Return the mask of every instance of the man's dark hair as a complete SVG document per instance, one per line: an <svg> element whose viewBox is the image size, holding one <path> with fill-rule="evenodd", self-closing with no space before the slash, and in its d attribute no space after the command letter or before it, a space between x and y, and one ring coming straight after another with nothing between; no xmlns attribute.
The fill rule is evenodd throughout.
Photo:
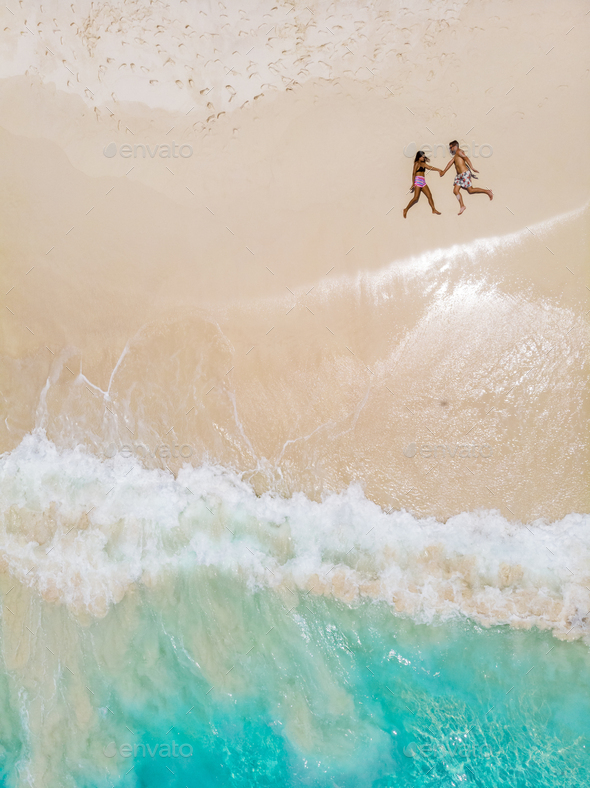
<svg viewBox="0 0 590 788"><path fill-rule="evenodd" d="M459 146L459 142L456 140L454 140L449 143L449 147L456 145L457 147Z"/></svg>

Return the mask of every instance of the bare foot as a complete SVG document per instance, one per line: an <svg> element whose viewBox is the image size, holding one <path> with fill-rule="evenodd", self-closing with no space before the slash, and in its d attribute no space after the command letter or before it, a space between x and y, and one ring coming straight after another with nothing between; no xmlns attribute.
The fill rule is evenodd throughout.
<svg viewBox="0 0 590 788"><path fill-rule="evenodd" d="M441 212L440 212L435 209L432 212L437 215L441 215Z"/></svg>
<svg viewBox="0 0 590 788"><path fill-rule="evenodd" d="M493 194L492 190L489 190L488 195L490 200L493 200Z"/></svg>
<svg viewBox="0 0 590 788"><path fill-rule="evenodd" d="M464 204L460 209L458 215L460 215L466 210L466 206Z"/></svg>
<svg viewBox="0 0 590 788"><path fill-rule="evenodd" d="M403 218L406 218L407 213L407 209L404 209L403 212Z"/></svg>

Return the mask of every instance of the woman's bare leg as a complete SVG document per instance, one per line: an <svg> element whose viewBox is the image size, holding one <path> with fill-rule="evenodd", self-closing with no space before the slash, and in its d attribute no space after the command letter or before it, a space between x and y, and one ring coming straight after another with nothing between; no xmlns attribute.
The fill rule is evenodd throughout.
<svg viewBox="0 0 590 788"><path fill-rule="evenodd" d="M418 201L421 192L421 188L415 187L414 191L414 195L413 197L406 207L403 212L403 217L406 218L407 213L410 208Z"/></svg>
<svg viewBox="0 0 590 788"><path fill-rule="evenodd" d="M439 215L440 215L440 212L436 210L431 192L428 186L423 186L423 190L427 198L433 213Z"/></svg>

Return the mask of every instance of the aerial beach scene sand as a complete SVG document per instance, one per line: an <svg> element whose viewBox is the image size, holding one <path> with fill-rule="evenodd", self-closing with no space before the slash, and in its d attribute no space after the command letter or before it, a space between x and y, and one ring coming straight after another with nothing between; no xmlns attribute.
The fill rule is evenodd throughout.
<svg viewBox="0 0 590 788"><path fill-rule="evenodd" d="M0 8L1 345L0 506L0 784L13 787L356 786L581 786L590 784L590 545L588 423L589 204L589 10L584 3L424 0L407 2L205 2L200 0L9 3Z"/></svg>

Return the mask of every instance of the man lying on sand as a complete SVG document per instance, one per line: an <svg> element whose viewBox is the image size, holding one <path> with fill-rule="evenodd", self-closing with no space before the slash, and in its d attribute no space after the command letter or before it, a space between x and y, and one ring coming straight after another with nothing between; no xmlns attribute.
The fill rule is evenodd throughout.
<svg viewBox="0 0 590 788"><path fill-rule="evenodd" d="M460 204L459 216L466 210L460 190L465 189L471 194L483 193L488 195L491 201L493 198L493 194L491 190L472 187L471 183L472 173L477 173L466 154L459 147L458 140L454 140L449 143L449 148L453 157L440 174L441 178L454 162L457 174L454 181L454 193Z"/></svg>

